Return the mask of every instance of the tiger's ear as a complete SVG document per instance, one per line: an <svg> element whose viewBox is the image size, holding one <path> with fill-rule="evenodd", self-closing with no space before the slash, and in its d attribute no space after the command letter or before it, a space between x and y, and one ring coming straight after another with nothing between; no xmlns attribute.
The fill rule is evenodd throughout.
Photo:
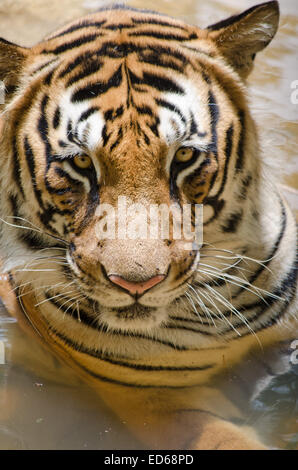
<svg viewBox="0 0 298 470"><path fill-rule="evenodd" d="M207 30L209 32L208 37L212 39L216 44L219 50L231 65L239 74L244 80L249 74L253 67L253 61L257 52L265 48L271 41L277 32L279 20L279 6L277 1L270 1L255 6L238 15L233 16L208 27Z"/></svg>
<svg viewBox="0 0 298 470"><path fill-rule="evenodd" d="M29 53L29 49L21 47L10 42L4 39L0 38L0 90L1 96L0 105L8 102L18 83L23 64L25 60Z"/></svg>

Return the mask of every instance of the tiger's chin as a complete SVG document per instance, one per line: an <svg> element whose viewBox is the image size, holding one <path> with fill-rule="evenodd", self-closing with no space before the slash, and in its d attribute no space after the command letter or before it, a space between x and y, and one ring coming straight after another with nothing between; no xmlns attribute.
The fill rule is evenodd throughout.
<svg viewBox="0 0 298 470"><path fill-rule="evenodd" d="M142 305L137 303L128 306L111 308L112 307L101 307L100 314L100 320L109 328L116 330L136 332L148 331L149 330L159 326L167 320L167 311L166 307L152 307Z"/></svg>

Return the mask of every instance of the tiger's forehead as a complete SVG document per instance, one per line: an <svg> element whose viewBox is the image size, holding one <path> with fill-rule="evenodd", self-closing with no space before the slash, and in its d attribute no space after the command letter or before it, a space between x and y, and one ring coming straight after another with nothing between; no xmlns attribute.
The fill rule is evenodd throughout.
<svg viewBox="0 0 298 470"><path fill-rule="evenodd" d="M206 39L206 33L196 27L157 13L142 11L124 7L113 7L81 19L67 26L53 34L35 48L35 52L41 60L39 69L41 74L46 74L46 81L57 84L50 100L57 106L53 113L60 118L58 129L60 139L74 137L90 150L103 146L112 151L126 135L134 129L136 140L141 140L147 144L156 138L170 146L188 143L204 146L211 137L210 104L206 74L198 60L200 53L206 59L210 52L210 43ZM57 122L54 116L53 123Z"/></svg>

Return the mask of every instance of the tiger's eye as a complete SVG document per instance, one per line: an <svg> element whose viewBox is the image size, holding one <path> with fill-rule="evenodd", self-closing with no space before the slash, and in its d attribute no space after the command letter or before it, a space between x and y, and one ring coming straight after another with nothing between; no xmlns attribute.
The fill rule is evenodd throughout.
<svg viewBox="0 0 298 470"><path fill-rule="evenodd" d="M190 161L194 154L194 149L185 147L183 148L178 149L175 155L176 160L177 160L180 162L185 162Z"/></svg>
<svg viewBox="0 0 298 470"><path fill-rule="evenodd" d="M78 155L74 157L74 164L79 168L83 169L87 169L91 167L92 163L92 161L90 157L85 155Z"/></svg>

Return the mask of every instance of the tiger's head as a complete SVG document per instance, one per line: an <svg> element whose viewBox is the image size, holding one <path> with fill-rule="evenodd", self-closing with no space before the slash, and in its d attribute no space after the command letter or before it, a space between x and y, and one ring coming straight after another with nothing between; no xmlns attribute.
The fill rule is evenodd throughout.
<svg viewBox="0 0 298 470"><path fill-rule="evenodd" d="M20 270L16 275L19 283L34 279L52 287L60 282L71 283L96 309L98 320L109 327L130 330L147 329L167 321L168 314L180 306L180 300L195 281L204 247L233 241L236 245L248 243L250 235L247 226L256 216L260 166L255 128L247 107L244 82L252 68L255 55L271 41L277 30L279 14L278 3L273 1L252 8L239 15L202 29L157 13L120 6L111 7L80 19L57 31L32 48L24 48L0 39L0 76L6 88L1 145L1 213L2 223L1 256L5 258L7 269L12 269L31 260L41 271ZM99 209L106 206L116 209L120 197L132 204L142 204L150 214L150 207L204 204L204 245L199 249L173 237L173 219L167 237L98 237L98 228L104 218ZM127 223L135 223L136 212L129 210ZM61 261L53 270L51 254Z"/></svg>

